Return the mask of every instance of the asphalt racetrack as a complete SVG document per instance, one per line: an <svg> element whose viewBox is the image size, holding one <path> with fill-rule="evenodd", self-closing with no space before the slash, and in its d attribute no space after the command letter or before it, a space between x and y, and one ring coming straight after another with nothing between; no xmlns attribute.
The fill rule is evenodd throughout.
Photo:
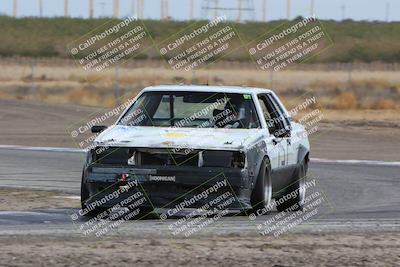
<svg viewBox="0 0 400 267"><path fill-rule="evenodd" d="M342 230L346 231L369 230L400 230L400 196L399 192L400 184L400 167L396 164L352 162L351 163L325 162L316 160L310 164L308 180L315 179L317 187L313 189L323 194L325 202L318 215L297 227L292 231L331 231ZM80 189L81 170L85 155L81 152L24 150L0 148L0 187L7 187L58 191L78 197ZM59 209L45 209L28 212L0 212L0 234L30 234L34 233L61 234L79 234L73 226L70 216L71 210ZM212 226L202 234L241 233L257 233L255 223L263 221L277 213L273 211L266 215L258 216L253 220L246 216L227 216L222 218L219 224ZM161 222L158 218L127 222L123 227L129 229L130 233L156 236L166 234L169 220ZM313 194L311 189L306 195Z"/></svg>

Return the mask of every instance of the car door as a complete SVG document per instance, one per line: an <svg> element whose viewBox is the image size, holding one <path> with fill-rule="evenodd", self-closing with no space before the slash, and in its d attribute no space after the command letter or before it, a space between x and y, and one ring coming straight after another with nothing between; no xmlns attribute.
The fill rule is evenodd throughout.
<svg viewBox="0 0 400 267"><path fill-rule="evenodd" d="M277 142L280 140L276 140L276 143L270 144L269 147L273 149L268 149L268 152L272 169L276 169L282 167L286 165L286 145L283 145L282 142ZM267 125L268 129L270 135L273 135L275 130L271 122L273 119L273 114L274 112L269 105L267 99L264 95L259 95L258 98L259 103L261 108L263 112L264 118ZM269 138L266 142L270 142Z"/></svg>
<svg viewBox="0 0 400 267"><path fill-rule="evenodd" d="M291 166L297 164L298 148L298 141L297 143L294 137L291 121L291 120L292 119L285 115L284 109L281 104L278 100L274 94L268 93L267 96L279 111L279 115L284 124L285 128L290 130L290 134L282 138L285 140L286 144L286 157L287 155L286 161L286 165Z"/></svg>
<svg viewBox="0 0 400 267"><path fill-rule="evenodd" d="M288 129L290 129L283 110L274 99L272 95L265 93L267 94L259 94L260 106L268 111L267 116L265 113L264 115L270 134L274 136L274 137L269 145L269 155L277 155L277 167L271 169L273 193L277 192L285 188L291 181L293 169L292 164L289 165L289 156L288 149L291 149L291 138Z"/></svg>

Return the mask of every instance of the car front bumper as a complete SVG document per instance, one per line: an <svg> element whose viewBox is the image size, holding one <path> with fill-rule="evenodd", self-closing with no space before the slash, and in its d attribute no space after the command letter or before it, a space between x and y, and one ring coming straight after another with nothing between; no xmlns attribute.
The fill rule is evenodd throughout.
<svg viewBox="0 0 400 267"><path fill-rule="evenodd" d="M242 210L251 208L250 201L250 177L247 169L232 168L210 167L168 166L142 166L138 167L132 166L127 167L113 166L93 165L85 170L84 186L87 186L90 196L86 203L89 204L96 201L101 204L101 208L110 208L121 203L125 200L140 191L147 200L141 204L141 207L152 208L173 208L184 202L186 203L190 200L190 205L186 204L185 208L197 208L202 207L211 201L219 198L223 195L231 195L235 200L225 208ZM121 192L117 197L108 197L116 191ZM128 185L134 185L126 190ZM164 177L169 181L163 181ZM103 201L106 197L107 201Z"/></svg>

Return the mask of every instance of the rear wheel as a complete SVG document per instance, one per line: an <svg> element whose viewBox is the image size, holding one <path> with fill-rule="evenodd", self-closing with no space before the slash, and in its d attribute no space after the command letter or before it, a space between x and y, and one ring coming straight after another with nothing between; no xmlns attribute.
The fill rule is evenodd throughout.
<svg viewBox="0 0 400 267"><path fill-rule="evenodd" d="M256 184L252 192L251 197L251 203L253 210L257 210L262 209L266 206L267 206L271 203L272 193L271 179L270 168L270 163L268 159L264 158L260 167L260 170L257 179Z"/></svg>
<svg viewBox="0 0 400 267"><path fill-rule="evenodd" d="M277 205L277 210L281 212L282 211L294 211L303 210L306 192L306 187L305 187L307 168L307 163L303 160L299 166L295 173L295 179L294 177L295 182L289 186L284 195L285 196L280 198L276 201Z"/></svg>

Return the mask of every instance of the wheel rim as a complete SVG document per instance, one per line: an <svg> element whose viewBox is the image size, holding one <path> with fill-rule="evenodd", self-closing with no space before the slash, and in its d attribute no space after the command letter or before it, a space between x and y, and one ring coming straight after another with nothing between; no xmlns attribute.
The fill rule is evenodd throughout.
<svg viewBox="0 0 400 267"><path fill-rule="evenodd" d="M264 198L265 206L267 206L271 203L272 195L272 187L270 181L270 179L268 179L269 176L264 177ZM266 173L267 175L268 170L267 169Z"/></svg>

